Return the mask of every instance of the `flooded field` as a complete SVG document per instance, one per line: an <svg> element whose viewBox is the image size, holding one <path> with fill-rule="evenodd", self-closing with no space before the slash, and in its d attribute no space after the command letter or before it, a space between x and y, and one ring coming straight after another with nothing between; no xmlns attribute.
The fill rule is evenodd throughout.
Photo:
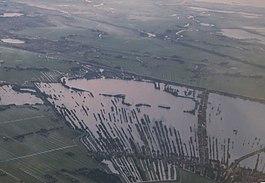
<svg viewBox="0 0 265 183"><path fill-rule="evenodd" d="M5 43L16 44L21 44L25 43L25 41L17 39L1 39L1 41Z"/></svg>
<svg viewBox="0 0 265 183"><path fill-rule="evenodd" d="M257 34L251 33L245 30L241 29L222 29L221 32L223 35L231 38L244 40L249 41L258 42L262 44L265 44L265 36L262 36Z"/></svg>
<svg viewBox="0 0 265 183"><path fill-rule="evenodd" d="M11 85L2 85L4 86L0 86L0 105L12 105L12 104L16 105L33 104L41 104L43 103L41 99L37 98L34 94L33 96L30 92L24 90L24 92L22 93L20 93L14 90ZM29 90L32 91L34 90Z"/></svg>
<svg viewBox="0 0 265 183"><path fill-rule="evenodd" d="M194 1L201 2L214 3L228 5L240 6L255 7L265 7L265 5L264 1L260 0L254 0L250 1L246 0L232 0L234 1L228 0L223 0L222 2L215 0L196 0Z"/></svg>
<svg viewBox="0 0 265 183"><path fill-rule="evenodd" d="M117 170L128 183L133 176L133 183L145 180L178 180L176 166L194 172L204 172L203 165L220 166L219 171L211 172L216 176L222 176L225 170L229 168L235 160L241 158L240 166L264 171L264 153L260 152L250 156L247 155L265 147L264 135L265 130L261 128L265 114L265 105L263 104L239 98L234 98L187 87L159 83L128 80L106 79L98 79L88 80L84 79L70 80L63 78L61 83L40 83L36 84L39 90L47 95L47 99L66 119L72 127L86 131L88 135L81 140L89 151L104 155L115 154L107 162L112 168L113 172ZM149 173L143 178L142 171ZM130 155L135 155L139 158L134 158ZM252 162L256 158L257 163Z"/></svg>
<svg viewBox="0 0 265 183"><path fill-rule="evenodd" d="M263 104L247 100L214 94L209 94L209 102L207 110L207 131L209 138L212 142L212 148L209 143L209 148L213 152L209 154L212 159L216 158L216 153L218 150L218 154L223 154L223 157L219 160L229 165L235 160L265 147L264 129L261 127L264 125L265 109L265 105ZM254 162L245 160L240 163L244 168L244 166L253 169L255 168L257 157L256 157ZM264 164L263 160L265 157L263 152L260 156L260 161L257 165L257 169L260 171L264 171ZM214 141L218 140L219 147L214 146ZM260 153L256 153L257 156Z"/></svg>
<svg viewBox="0 0 265 183"><path fill-rule="evenodd" d="M191 7L189 8L195 11L199 12L203 14L212 13L214 14L215 13L232 14L239 15L245 18L254 19L263 17L263 15L262 14L250 13L238 11L223 10L215 9L211 9L199 7Z"/></svg>
<svg viewBox="0 0 265 183"><path fill-rule="evenodd" d="M19 17L25 15L21 13L4 13L1 15L0 13L0 17Z"/></svg>

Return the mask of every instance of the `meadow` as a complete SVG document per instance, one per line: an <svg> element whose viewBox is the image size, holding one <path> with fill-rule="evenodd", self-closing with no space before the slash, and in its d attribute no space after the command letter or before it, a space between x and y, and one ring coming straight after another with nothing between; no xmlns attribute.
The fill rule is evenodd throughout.
<svg viewBox="0 0 265 183"><path fill-rule="evenodd" d="M107 169L106 165L100 164L88 156L86 149L79 143L79 137L83 134L74 130L65 125L64 121L58 115L54 113L50 107L42 105L27 107L29 106L11 107L6 110L0 112L0 132L1 136L0 161L0 172L1 170L0 182L12 183L15 182L56 182L73 182L74 179L77 182L85 182L94 183L94 181L73 172L83 168L94 169L99 169L103 170Z"/></svg>

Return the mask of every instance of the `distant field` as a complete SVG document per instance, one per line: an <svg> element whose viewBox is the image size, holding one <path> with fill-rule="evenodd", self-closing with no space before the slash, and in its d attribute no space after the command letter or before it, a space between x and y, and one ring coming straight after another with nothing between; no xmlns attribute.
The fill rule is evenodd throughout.
<svg viewBox="0 0 265 183"><path fill-rule="evenodd" d="M262 27L265 14L262 10L262 2L257 0L257 3L243 1L239 3L258 4L260 8L238 6L235 0L233 6L227 4L228 0L221 4L215 3L203 3L204 0L192 1L148 1L143 2L137 1L131 2L103 1L97 2L71 1L53 1L52 7L50 1L24 1L20 4L10 4L1 11L20 11L26 15L12 19L12 24L1 21L1 27L6 30L1 37L11 37L25 40L25 44L14 45L2 43L0 59L5 62L0 67L0 77L2 81L15 82L21 84L27 81L50 81L57 80L61 75L66 73L79 64L97 64L106 66L160 79L222 91L230 93L260 98L265 98L264 89L265 89L264 70L265 45L253 42L226 37L221 34L222 29L237 29L247 31L253 35L264 36L261 30L256 27ZM47 73L39 72L36 68L48 68ZM31 27L27 22L33 22ZM22 49L29 52L18 51ZM17 0L11 2L22 2ZM30 70L22 70L26 68Z"/></svg>
<svg viewBox="0 0 265 183"><path fill-rule="evenodd" d="M265 2L262 0L254 0L250 1L246 0L232 0L234 1L228 0L219 1L217 0L194 0L200 2L214 3L218 3L232 5L250 6L255 7L265 7Z"/></svg>
<svg viewBox="0 0 265 183"><path fill-rule="evenodd" d="M39 81L54 82L60 77L62 72L67 72L73 65L70 63L64 62L55 58L47 57L46 55L40 54L35 53L14 48L6 48L0 45L0 60L2 60L2 63L0 63L0 80L5 81L11 83L30 85L32 81Z"/></svg>

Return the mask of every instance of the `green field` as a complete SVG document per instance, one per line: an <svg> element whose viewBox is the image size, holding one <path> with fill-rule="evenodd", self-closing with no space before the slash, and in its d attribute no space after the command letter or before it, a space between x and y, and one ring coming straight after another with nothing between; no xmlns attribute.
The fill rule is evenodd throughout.
<svg viewBox="0 0 265 183"><path fill-rule="evenodd" d="M93 160L88 156L87 152L79 142L79 137L81 133L71 129L65 125L63 120L53 112L51 108L46 106L34 106L32 107L12 107L9 109L0 112L0 134L1 138L0 155L0 170L6 174L0 177L0 182L10 183L22 181L25 182L49 182L52 176L54 178L59 182L71 182L71 179L82 182L95 183L86 177L77 174L73 172L81 168L96 169L96 168L104 170L106 167ZM58 128L58 130L52 130L48 132L38 133L42 128L48 130ZM31 133L33 134L26 135L23 137L17 137L20 135Z"/></svg>
<svg viewBox="0 0 265 183"><path fill-rule="evenodd" d="M179 170L180 180L178 181L166 181L156 182L159 183L215 183L215 181L212 181L205 178L201 177L197 175L183 170ZM151 182L146 182L149 183L153 183Z"/></svg>
<svg viewBox="0 0 265 183"><path fill-rule="evenodd" d="M183 171L180 170L181 182L179 183L213 183L216 181L212 181L202 177L200 177L196 175L189 172Z"/></svg>

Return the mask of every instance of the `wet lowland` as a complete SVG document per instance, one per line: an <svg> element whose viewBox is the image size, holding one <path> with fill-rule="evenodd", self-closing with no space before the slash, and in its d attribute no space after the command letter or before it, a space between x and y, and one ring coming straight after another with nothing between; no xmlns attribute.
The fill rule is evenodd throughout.
<svg viewBox="0 0 265 183"><path fill-rule="evenodd" d="M106 160L114 173L119 172L126 182L136 182L158 180L179 180L177 167L205 176L214 180L224 181L236 169L233 165L237 163L240 167L262 172L264 171L264 131L262 127L265 109L265 105L248 99L215 93L189 87L166 84L158 82L111 79L72 79L62 78L62 83L36 83L37 88L46 96L48 100L73 128L85 131L87 135L83 137L81 141L89 151Z"/></svg>

